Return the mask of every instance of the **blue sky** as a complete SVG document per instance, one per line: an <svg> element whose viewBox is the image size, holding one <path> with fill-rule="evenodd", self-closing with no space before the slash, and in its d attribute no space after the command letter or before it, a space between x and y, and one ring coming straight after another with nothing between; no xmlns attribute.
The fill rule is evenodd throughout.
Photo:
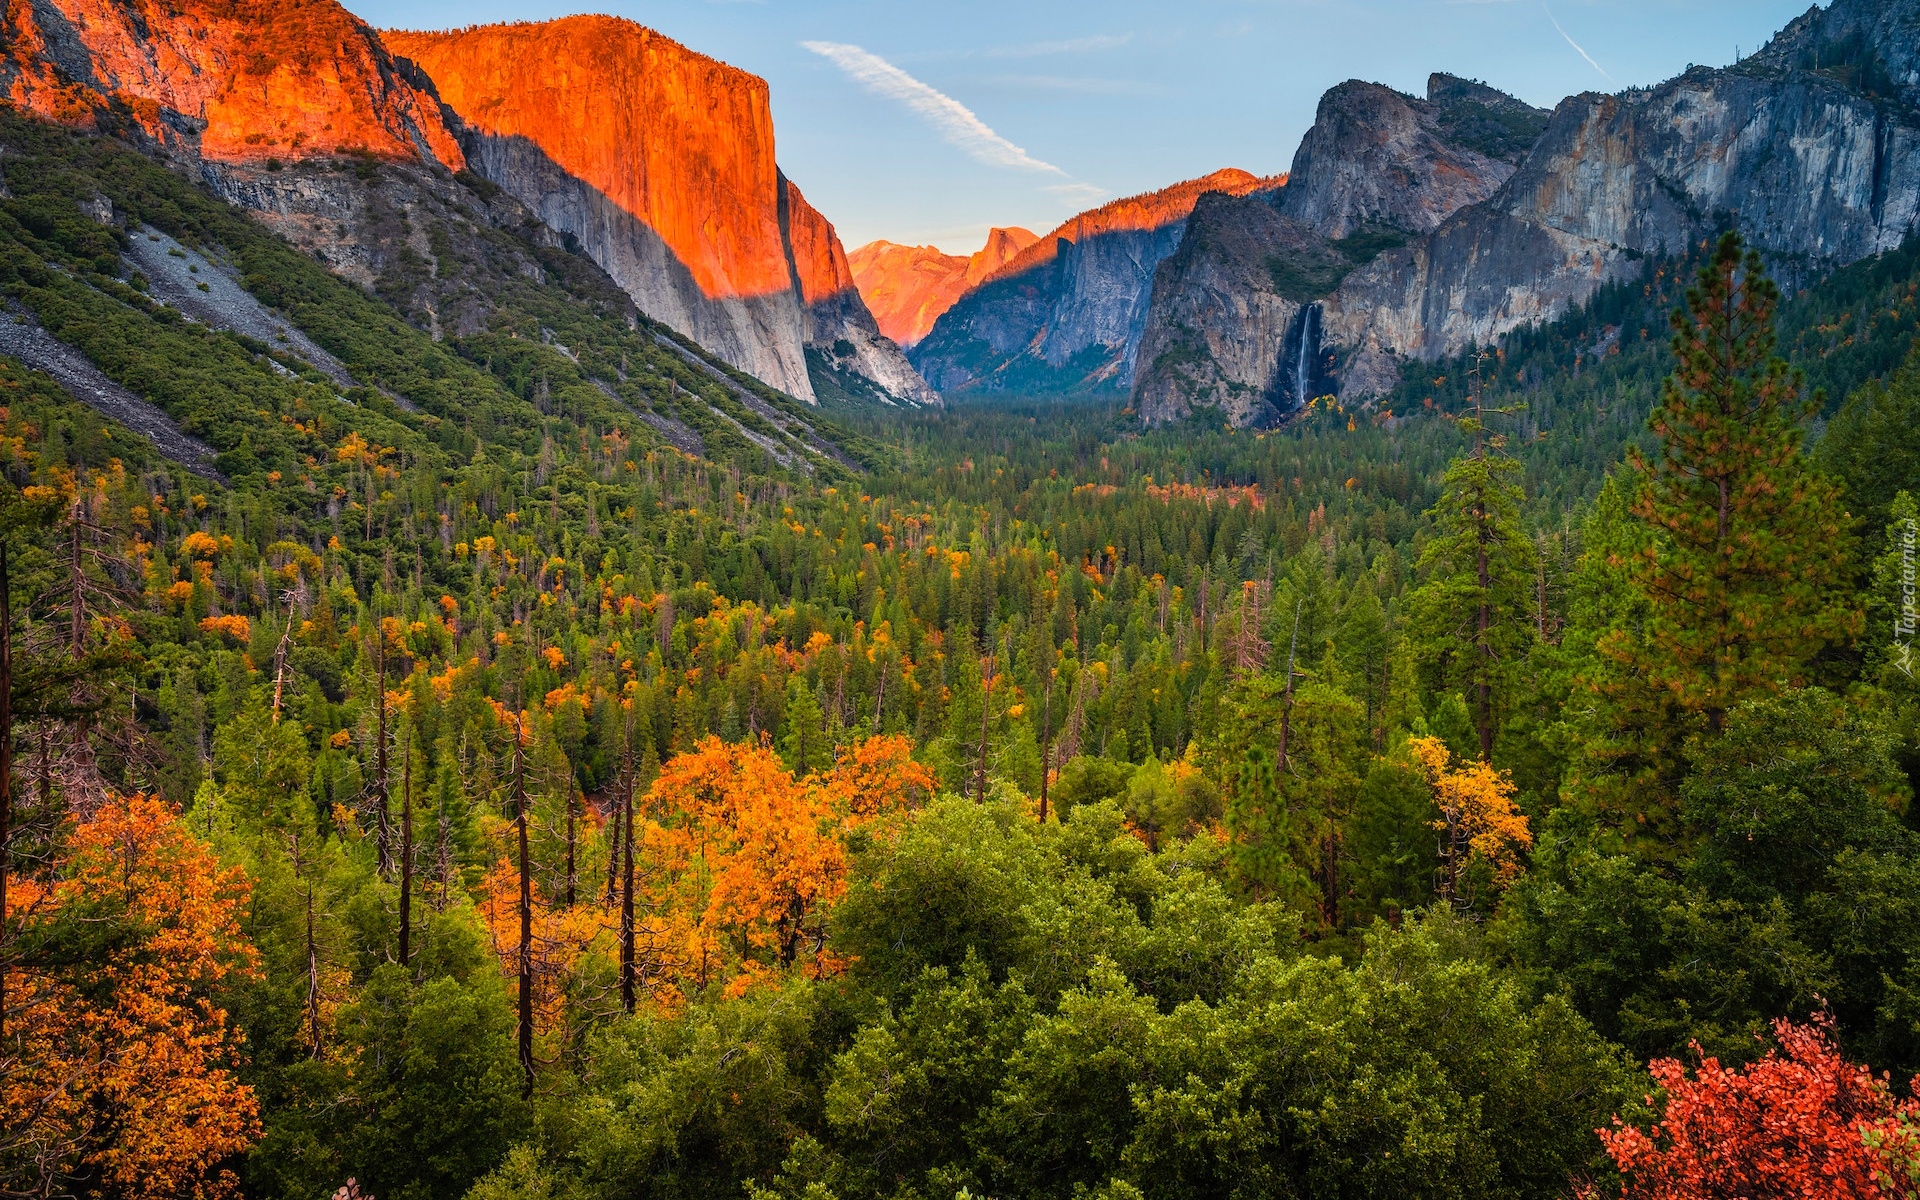
<svg viewBox="0 0 1920 1200"><path fill-rule="evenodd" d="M966 3L847 0L344 0L350 9L377 26L423 29L593 11L625 16L770 81L780 163L851 248L877 238L970 253L992 225L1024 225L1039 232L1094 204L1232 165L1263 174L1285 170L1325 88L1359 77L1419 93L1434 69L1481 79L1543 107L1575 92L1658 82L1694 63L1725 65L1806 8L1809 0L1188 0L970 0Z"/></svg>

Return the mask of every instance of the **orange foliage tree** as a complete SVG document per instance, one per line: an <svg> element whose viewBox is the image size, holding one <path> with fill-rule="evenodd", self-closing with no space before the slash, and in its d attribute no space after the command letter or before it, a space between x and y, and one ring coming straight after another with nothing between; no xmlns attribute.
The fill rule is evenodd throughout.
<svg viewBox="0 0 1920 1200"><path fill-rule="evenodd" d="M911 739L891 734L867 738L846 748L830 771L797 780L772 749L707 738L691 751L669 760L635 809L636 875L636 962L639 981L661 1004L678 1005L688 993L721 982L737 995L770 972L798 965L811 973L828 972L840 966L825 945L825 917L846 891L848 833L888 826L888 819L934 791L934 776L911 757ZM534 1028L545 1043L565 1027L572 1005L593 1002L581 985L596 954L617 955L619 906L587 902L567 906L554 888L535 887L532 914ZM482 885L480 906L506 973L517 971L518 871L512 855L502 852ZM511 826L499 821L494 835L504 837Z"/></svg>
<svg viewBox="0 0 1920 1200"><path fill-rule="evenodd" d="M138 1200L237 1195L237 1180L219 1164L248 1147L259 1133L255 1094L233 1074L241 1039L216 999L223 982L257 972L257 955L240 930L250 888L240 868L221 868L213 851L188 832L175 809L158 799L138 794L104 804L75 831L57 881L18 880L20 922L7 1044L0 1052L0 1189L38 1195L78 1189Z"/></svg>
<svg viewBox="0 0 1920 1200"><path fill-rule="evenodd" d="M1920 1186L1920 1100L1896 1101L1885 1080L1843 1059L1833 1041L1830 1019L1821 1014L1810 1026L1779 1020L1774 1027L1779 1046L1746 1069L1729 1069L1706 1057L1691 1079L1680 1061L1657 1059L1649 1068L1666 1095L1649 1132L1619 1121L1598 1133L1623 1176L1622 1200L1718 1200L1727 1196L1761 1200L1875 1200L1913 1197Z"/></svg>
<svg viewBox="0 0 1920 1200"><path fill-rule="evenodd" d="M1533 842L1528 820L1512 804L1515 788L1508 774L1478 760L1468 760L1456 769L1445 743L1435 737L1412 737L1407 744L1433 790L1441 815L1431 826L1442 834L1440 894L1452 904L1466 905L1472 903L1472 868L1484 865L1494 888L1505 888L1521 870L1521 855Z"/></svg>
<svg viewBox="0 0 1920 1200"><path fill-rule="evenodd" d="M735 994L766 971L802 963L813 972L831 971L839 965L826 948L825 917L845 893L848 862L843 833L897 811L933 787L932 775L911 759L905 737L869 738L844 752L831 772L799 782L769 748L724 743L711 737L665 766L648 793L644 837L653 943L662 952L656 971L666 988L703 987L724 977Z"/></svg>

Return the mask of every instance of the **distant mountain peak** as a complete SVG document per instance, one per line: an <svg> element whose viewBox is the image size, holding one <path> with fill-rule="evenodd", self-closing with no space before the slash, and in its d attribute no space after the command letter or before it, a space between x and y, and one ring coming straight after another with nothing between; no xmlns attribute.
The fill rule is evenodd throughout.
<svg viewBox="0 0 1920 1200"><path fill-rule="evenodd" d="M1285 188L1287 176L1263 176L1228 167L1154 191L1113 200L1069 218L980 279L942 315L909 356L929 382L939 388L1068 391L1129 385L1157 265L1178 246L1187 217L1204 194L1243 196Z"/></svg>
<svg viewBox="0 0 1920 1200"><path fill-rule="evenodd" d="M1017 227L996 227L990 230L982 248L969 256L949 255L933 246L908 246L881 240L864 245L848 255L854 277L882 332L904 347L923 339L935 322L966 290L977 284L1038 239L1031 231Z"/></svg>

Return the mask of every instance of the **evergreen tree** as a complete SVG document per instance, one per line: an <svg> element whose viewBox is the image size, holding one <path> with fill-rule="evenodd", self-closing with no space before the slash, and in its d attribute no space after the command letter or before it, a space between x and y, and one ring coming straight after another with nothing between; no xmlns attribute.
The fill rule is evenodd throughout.
<svg viewBox="0 0 1920 1200"><path fill-rule="evenodd" d="M1673 315L1675 368L1649 425L1661 442L1657 462L1630 456L1643 478L1631 510L1641 532L1627 561L1629 585L1650 604L1644 637L1605 643L1603 653L1643 671L1668 691L1681 711L1700 715L1718 733L1729 708L1748 694L1798 682L1823 646L1849 638L1858 627L1841 594L1851 530L1836 486L1811 470L1801 453L1801 422L1811 413L1797 377L1774 352L1777 291L1758 255L1729 232L1688 294L1687 309Z"/></svg>
<svg viewBox="0 0 1920 1200"><path fill-rule="evenodd" d="M1439 534L1428 544L1417 565L1427 579L1408 601L1420 656L1435 690L1463 689L1470 693L1481 760L1489 760L1510 673L1522 662L1533 637L1534 546L1521 527L1521 464L1504 453L1505 437L1488 431L1479 387L1475 386L1472 413L1458 422L1472 443L1470 452L1453 460L1445 475L1441 497L1430 512Z"/></svg>
<svg viewBox="0 0 1920 1200"><path fill-rule="evenodd" d="M831 747L826 735L824 715L814 691L806 686L804 676L797 672L789 678L784 726L780 747L781 756L791 770L800 775L823 770L831 765Z"/></svg>
<svg viewBox="0 0 1920 1200"><path fill-rule="evenodd" d="M1649 424L1660 443L1655 461L1629 453L1637 479L1626 526L1611 538L1607 560L1625 587L1611 626L1596 639L1600 729L1587 754L1587 801L1637 837L1672 842L1672 790L1684 771L1681 753L1688 734L1722 731L1727 712L1745 698L1803 683L1823 648L1850 639L1860 626L1844 595L1852 532L1836 486L1811 468L1801 452L1801 423L1811 412L1797 376L1773 353L1778 292L1757 255L1728 233L1672 318L1676 364Z"/></svg>

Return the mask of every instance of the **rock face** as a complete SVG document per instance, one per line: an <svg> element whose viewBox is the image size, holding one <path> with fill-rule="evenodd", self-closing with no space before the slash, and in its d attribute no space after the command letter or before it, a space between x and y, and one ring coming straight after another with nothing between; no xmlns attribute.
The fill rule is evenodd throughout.
<svg viewBox="0 0 1920 1200"><path fill-rule="evenodd" d="M1637 256L1674 254L1732 224L1768 257L1774 270L1794 284L1897 245L1920 230L1920 0L1836 0L1797 19L1759 54L1727 70L1696 68L1658 87L1611 96L1588 94L1563 100L1547 129L1511 178L1486 202L1463 209L1429 235L1349 275L1326 307L1327 336L1343 345L1426 359L1491 341L1519 325L1553 318L1590 297L1604 282L1631 273Z"/></svg>
<svg viewBox="0 0 1920 1200"><path fill-rule="evenodd" d="M1140 368L1135 381L1135 405L1150 424L1183 417L1196 408L1218 407L1235 425L1270 425L1298 406L1300 394L1317 395L1324 386L1326 373L1307 329L1303 299L1276 286L1273 267L1277 254L1289 254L1294 260L1324 259L1333 264L1324 239L1299 221L1281 214L1269 196L1236 198L1217 194L1203 196L1190 217L1179 248L1157 270L1150 315L1139 349Z"/></svg>
<svg viewBox="0 0 1920 1200"><path fill-rule="evenodd" d="M423 72L464 125L466 155L476 173L509 191L606 269L647 313L757 377L802 399L814 399L805 348L849 341L864 373L901 399L919 401L932 395L866 315L830 226L792 192L777 168L768 89L763 80L701 55L634 23L609 17L574 17L545 23L485 26L452 33L387 33L386 43ZM789 233L796 227L811 259L804 269L789 254ZM838 264L848 286L829 292L822 264Z"/></svg>
<svg viewBox="0 0 1920 1200"><path fill-rule="evenodd" d="M1485 199L1514 172L1515 164L1543 128L1547 114L1492 89L1447 75L1431 76L1425 102L1377 84L1351 80L1327 91L1319 103L1315 121L1296 152L1288 187L1279 200L1280 211L1330 239L1343 239L1376 226L1409 233L1428 233L1456 210Z"/></svg>
<svg viewBox="0 0 1920 1200"><path fill-rule="evenodd" d="M71 124L141 131L169 153L198 163L207 182L364 284L379 273L379 252L349 244L334 230L359 226L354 188L315 172L282 169L347 153L453 172L469 168L506 189L608 271L646 312L773 385L812 400L807 349L854 348L836 367L872 381L887 396L919 404L937 400L866 313L831 228L778 173L765 82L689 51L629 22L598 18L480 29L452 35L377 34L333 0L0 0L0 94L19 108ZM815 262L796 263L795 236Z"/></svg>
<svg viewBox="0 0 1920 1200"><path fill-rule="evenodd" d="M1316 396L1361 383L1374 387L1393 364L1376 351L1350 353L1343 365L1325 343L1326 306L1321 303L1350 273L1382 252L1441 226L1452 214L1493 196L1546 124L1547 114L1483 85L1436 73L1423 101L1368 82L1347 82L1328 91L1294 159L1287 186L1275 191L1206 196L1189 220L1179 248L1157 270L1134 382L1134 405L1148 423L1179 419L1197 408L1217 408L1236 425L1270 424Z"/></svg>
<svg viewBox="0 0 1920 1200"><path fill-rule="evenodd" d="M895 398L917 404L937 405L941 399L908 364L896 343L884 336L864 301L846 255L830 223L806 202L798 188L782 176L780 217L787 258L792 267L792 285L802 307L804 345L831 370L865 379Z"/></svg>
<svg viewBox="0 0 1920 1200"><path fill-rule="evenodd" d="M969 256L947 255L934 246L909 246L878 240L852 251L848 258L862 295L883 333L905 348L924 338L940 315L952 306L966 290L976 285L1037 240L1037 235L1021 227L992 228L982 249Z"/></svg>
<svg viewBox="0 0 1920 1200"><path fill-rule="evenodd" d="M1188 216L1200 196L1211 191L1237 196L1282 185L1286 177L1261 178L1241 170L1227 169L1159 191L1116 201L1072 218L1026 248L943 313L909 357L938 390L1079 390L1102 386L1125 387L1131 383L1155 269L1177 247Z"/></svg>
<svg viewBox="0 0 1920 1200"><path fill-rule="evenodd" d="M91 126L112 112L130 119L162 144L215 163L240 164L355 151L391 159L419 159L459 170L464 159L431 92L396 64L376 34L332 0L4 0L0 24L0 91L18 107L58 121Z"/></svg>

